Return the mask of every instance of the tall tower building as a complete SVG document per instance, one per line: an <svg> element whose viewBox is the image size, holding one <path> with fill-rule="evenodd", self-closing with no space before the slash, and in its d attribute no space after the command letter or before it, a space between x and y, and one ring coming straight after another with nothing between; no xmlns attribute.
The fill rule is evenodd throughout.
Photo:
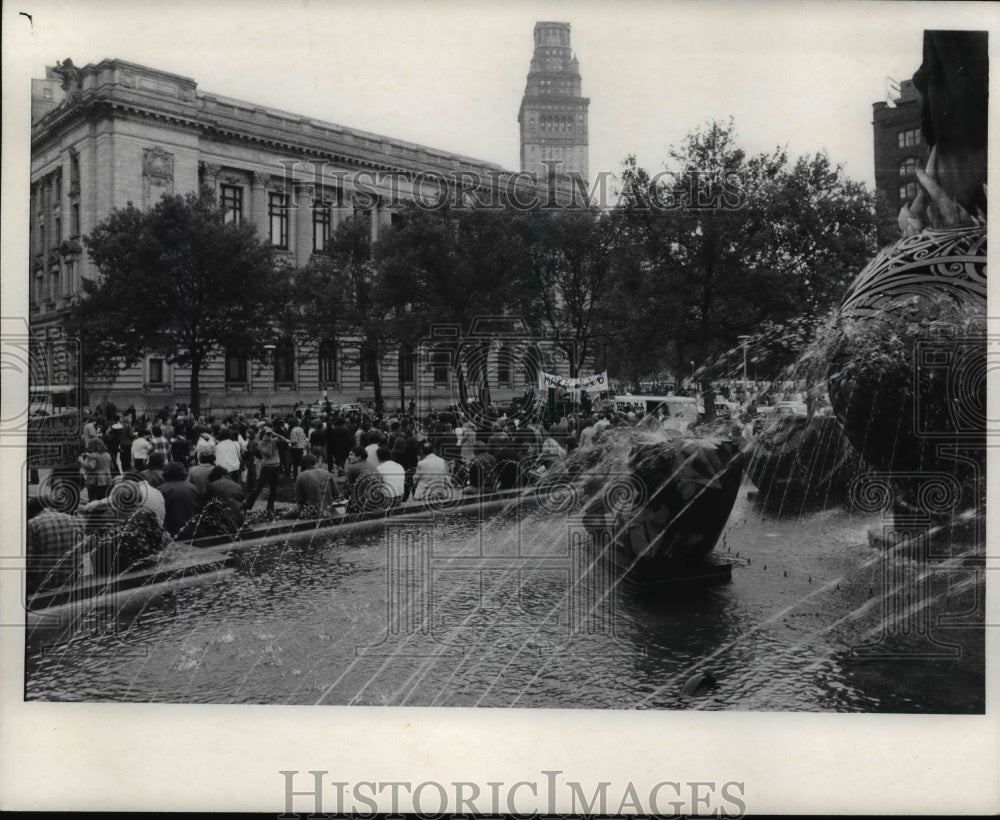
<svg viewBox="0 0 1000 820"><path fill-rule="evenodd" d="M537 174L538 181L544 181L552 175L569 175L587 180L589 176L588 137L588 115L589 99L581 96L581 79L578 61L572 51L570 43L570 24L562 22L537 22L534 28L534 51L518 116L521 150L521 170Z"/></svg>

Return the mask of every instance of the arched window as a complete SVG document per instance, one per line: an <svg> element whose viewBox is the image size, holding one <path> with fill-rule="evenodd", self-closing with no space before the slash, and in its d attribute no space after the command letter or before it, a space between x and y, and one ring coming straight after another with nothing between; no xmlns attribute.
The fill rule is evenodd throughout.
<svg viewBox="0 0 1000 820"><path fill-rule="evenodd" d="M901 177L914 174L918 166L918 160L914 157L908 157L900 163L898 171Z"/></svg>

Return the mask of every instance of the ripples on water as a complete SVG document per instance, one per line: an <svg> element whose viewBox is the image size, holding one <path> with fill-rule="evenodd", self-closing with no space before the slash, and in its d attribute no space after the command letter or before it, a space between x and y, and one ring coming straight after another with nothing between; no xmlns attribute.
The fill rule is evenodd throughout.
<svg viewBox="0 0 1000 820"><path fill-rule="evenodd" d="M238 570L209 584L180 590L146 605L139 618L109 633L50 646L26 659L28 699L248 703L936 712L982 713L984 706L984 656L981 612L957 618L979 628L936 628L933 639L954 643L958 657L913 658L929 645L919 626L940 615L974 609L984 584L972 570L929 571L897 559L905 579L925 578L924 595L911 610L899 610L882 591L882 557L867 545L866 531L876 520L833 509L789 519L763 515L741 495L716 553L735 563L731 583L684 592L640 588L621 580L592 548L569 554L567 520L512 514L453 513L433 522L394 525L404 543L434 543L426 582L390 570L386 534L376 529L316 543L276 544L247 555ZM711 671L718 685L699 695L683 695L682 686L695 671ZM403 607L399 618L388 612L389 594L417 602L425 592L425 610ZM882 656L854 658L852 648L875 643ZM409 612L423 628L409 635Z"/></svg>

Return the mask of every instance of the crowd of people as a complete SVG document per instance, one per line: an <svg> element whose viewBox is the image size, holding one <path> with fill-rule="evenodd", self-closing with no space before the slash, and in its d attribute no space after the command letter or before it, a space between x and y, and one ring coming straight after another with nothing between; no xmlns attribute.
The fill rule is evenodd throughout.
<svg viewBox="0 0 1000 820"><path fill-rule="evenodd" d="M233 413L223 418L193 417L182 407L162 411L154 417L105 407L87 415L79 448L54 467L41 493L32 500L28 512L29 588L66 579L68 571L98 574L119 571L155 556L169 541L237 531L255 520L275 518L322 518L382 510L406 503L450 498L457 494L511 490L535 481L545 470L574 449L594 445L607 428L639 424L643 414L606 411L566 415L544 423L516 412L504 413L497 408L470 416L454 410L432 412L419 418L412 404L408 412L379 414L373 410L321 411L299 406L291 413ZM84 545L83 554L66 566L67 544ZM93 545L109 532L115 533L116 546L99 548ZM293 504L276 514L279 491ZM253 510L266 490L263 510Z"/></svg>

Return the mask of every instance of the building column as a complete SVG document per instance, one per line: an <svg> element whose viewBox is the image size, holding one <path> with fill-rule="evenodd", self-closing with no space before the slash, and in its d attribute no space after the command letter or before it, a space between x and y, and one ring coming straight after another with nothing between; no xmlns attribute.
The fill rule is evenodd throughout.
<svg viewBox="0 0 1000 820"><path fill-rule="evenodd" d="M327 189L331 215L331 238L341 223L346 217L344 210L344 192L342 188L335 188L331 189Z"/></svg>
<svg viewBox="0 0 1000 820"><path fill-rule="evenodd" d="M268 228L268 210L267 185L270 180L270 174L252 173L251 210L251 219L260 239L265 239L269 237Z"/></svg>
<svg viewBox="0 0 1000 820"><path fill-rule="evenodd" d="M369 212L370 222L370 240L373 245L379 239L379 210L383 207L381 199L373 205Z"/></svg>
<svg viewBox="0 0 1000 820"><path fill-rule="evenodd" d="M206 162L201 162L199 166L202 177L202 183L210 188L217 198L219 195L219 178L222 169L220 165Z"/></svg>
<svg viewBox="0 0 1000 820"><path fill-rule="evenodd" d="M315 191L313 185L296 185L294 189L295 203L294 212L295 226L295 238L294 245L296 262L299 266L306 265L313 251L312 239L314 195Z"/></svg>
<svg viewBox="0 0 1000 820"><path fill-rule="evenodd" d="M354 193L345 189L342 195L339 222L345 221L351 218L355 215L355 210L356 198Z"/></svg>

